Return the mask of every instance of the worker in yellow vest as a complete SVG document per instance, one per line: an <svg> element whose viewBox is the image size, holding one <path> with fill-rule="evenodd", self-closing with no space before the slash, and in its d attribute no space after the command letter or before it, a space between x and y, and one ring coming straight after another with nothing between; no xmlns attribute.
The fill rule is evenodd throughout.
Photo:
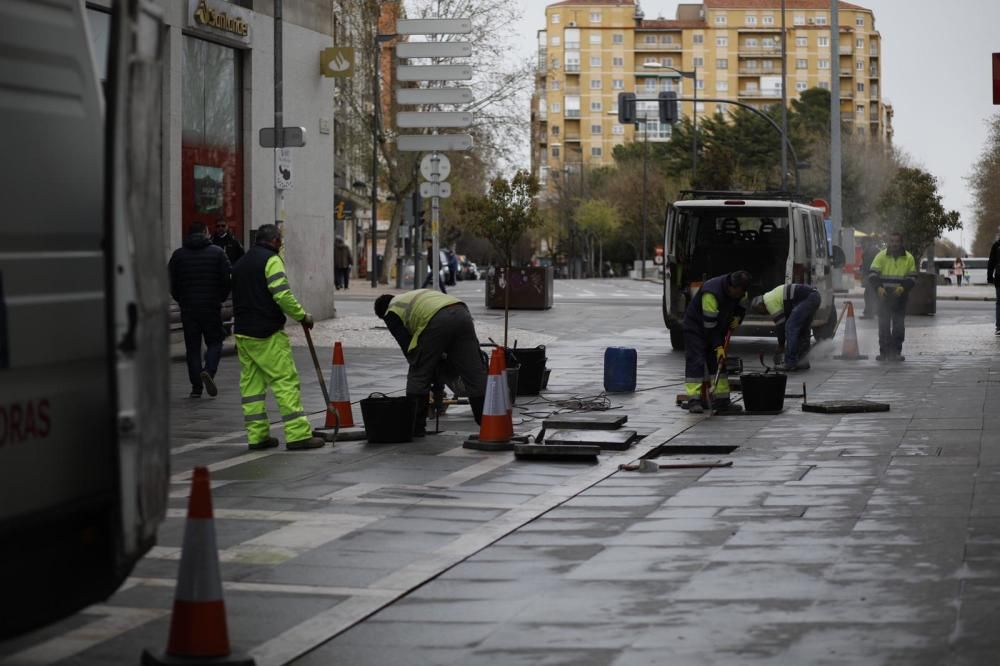
<svg viewBox="0 0 1000 666"><path fill-rule="evenodd" d="M868 276L869 282L878 295L879 349L878 361L903 361L902 346L905 336L905 314L909 292L913 288L917 274L916 263L912 254L904 250L902 235L898 232L892 232L889 237L887 248L878 253L872 262Z"/></svg>
<svg viewBox="0 0 1000 666"><path fill-rule="evenodd" d="M476 422L480 423L483 407L487 375L472 317L465 303L449 295L430 289L419 289L395 296L388 294L377 297L374 306L375 314L383 320L409 362L406 393L416 403L414 429L414 436L426 435L426 418L429 393L440 363L445 356L452 375L458 375L467 389L470 403Z"/></svg>
<svg viewBox="0 0 1000 666"><path fill-rule="evenodd" d="M792 283L779 285L761 295L754 298L750 308L757 313L770 315L775 325L779 349L784 355L783 363L776 369L787 371L808 370L810 365L806 357L810 348L811 323L821 303L821 296L817 289L809 285Z"/></svg>

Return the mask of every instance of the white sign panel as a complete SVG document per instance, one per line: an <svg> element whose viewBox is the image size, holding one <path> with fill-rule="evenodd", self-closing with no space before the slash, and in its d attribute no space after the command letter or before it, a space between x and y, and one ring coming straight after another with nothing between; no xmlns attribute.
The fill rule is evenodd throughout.
<svg viewBox="0 0 1000 666"><path fill-rule="evenodd" d="M438 183L424 182L420 184L420 193L422 198L429 198L433 197L448 198L451 196L451 183L443 182Z"/></svg>
<svg viewBox="0 0 1000 666"><path fill-rule="evenodd" d="M395 49L397 58L430 58L453 57L470 57L472 53L472 45L468 42L401 42L396 45Z"/></svg>
<svg viewBox="0 0 1000 666"><path fill-rule="evenodd" d="M470 18L461 18L457 19L401 19L396 21L396 33L401 35L454 34L467 34L472 32L472 23Z"/></svg>
<svg viewBox="0 0 1000 666"><path fill-rule="evenodd" d="M277 189L286 190L291 190L293 187L293 173L292 158L293 150L289 148L281 148L276 150L277 155L275 179L275 185Z"/></svg>
<svg viewBox="0 0 1000 666"><path fill-rule="evenodd" d="M451 88L432 88L428 89L410 88L400 88L396 90L396 98L398 103L402 105L437 104L461 104L472 103L474 99L471 88L453 87Z"/></svg>
<svg viewBox="0 0 1000 666"><path fill-rule="evenodd" d="M466 112L397 112L397 127L402 128L465 128L471 126L473 119L472 113Z"/></svg>
<svg viewBox="0 0 1000 666"><path fill-rule="evenodd" d="M450 161L447 156L434 153L423 157L420 166L420 171L424 178L430 181L434 182L446 180L450 174L451 168Z"/></svg>
<svg viewBox="0 0 1000 666"><path fill-rule="evenodd" d="M471 80L473 73L472 67L468 65L399 65L396 70L396 80L406 82L440 80L444 81Z"/></svg>
<svg viewBox="0 0 1000 666"><path fill-rule="evenodd" d="M462 151L471 149L473 145L472 136L467 134L440 134L438 135L401 135L397 137L397 146L398 150L406 152Z"/></svg>

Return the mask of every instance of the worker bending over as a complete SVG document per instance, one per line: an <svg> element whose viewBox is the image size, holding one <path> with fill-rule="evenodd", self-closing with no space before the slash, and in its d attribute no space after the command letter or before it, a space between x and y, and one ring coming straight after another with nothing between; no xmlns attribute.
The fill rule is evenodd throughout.
<svg viewBox="0 0 1000 666"><path fill-rule="evenodd" d="M816 288L803 284L783 284L777 286L764 294L754 298L751 307L757 313L770 315L774 322L778 339L779 351L784 353L784 361L777 369L786 371L807 370L810 366L805 358L810 348L811 324L815 315L821 304L821 296Z"/></svg>
<svg viewBox="0 0 1000 666"><path fill-rule="evenodd" d="M905 336L905 315L909 292L914 286L917 273L914 256L903 249L903 239L900 233L894 232L889 235L888 247L877 254L872 262L868 276L869 282L876 291L878 298L879 348L881 353L875 358L879 361L904 361L902 346Z"/></svg>
<svg viewBox="0 0 1000 666"><path fill-rule="evenodd" d="M707 406L701 396L702 385L709 378L713 378L725 357L725 339L727 329L735 332L745 315L747 303L746 291L751 281L751 274L745 271L737 271L730 274L714 277L703 284L686 309L683 325L686 358L685 381L688 410L693 413L702 413ZM715 386L709 386L708 390L713 394L712 407L718 410L727 410L731 404L728 377L723 369Z"/></svg>
<svg viewBox="0 0 1000 666"><path fill-rule="evenodd" d="M419 289L395 296L388 294L377 297L374 306L375 314L383 320L405 355L409 364L406 393L416 403L414 429L414 436L426 435L426 420L428 400L435 373L444 354L454 374L460 376L468 391L469 400L476 422L480 423L483 407L487 375L472 317L464 303L453 297L432 289Z"/></svg>

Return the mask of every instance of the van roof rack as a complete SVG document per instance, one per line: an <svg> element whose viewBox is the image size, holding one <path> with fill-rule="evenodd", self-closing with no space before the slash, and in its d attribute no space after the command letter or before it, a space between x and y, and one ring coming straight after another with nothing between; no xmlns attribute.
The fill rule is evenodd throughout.
<svg viewBox="0 0 1000 666"><path fill-rule="evenodd" d="M680 199L738 199L761 200L783 200L796 201L804 203L810 203L811 199L803 195L779 190L771 191L748 191L682 190L680 194Z"/></svg>

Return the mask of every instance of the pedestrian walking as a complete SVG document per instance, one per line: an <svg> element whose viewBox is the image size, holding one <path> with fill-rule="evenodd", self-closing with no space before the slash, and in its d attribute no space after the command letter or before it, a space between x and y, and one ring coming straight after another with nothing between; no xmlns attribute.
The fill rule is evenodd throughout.
<svg viewBox="0 0 1000 666"><path fill-rule="evenodd" d="M902 235L896 231L889 235L887 248L881 251L873 260L868 277L869 283L875 288L878 299L879 346L880 352L875 360L882 361L903 361L902 348L905 337L905 313L909 293L914 285L917 273L915 260L912 254L904 249Z"/></svg>
<svg viewBox="0 0 1000 666"><path fill-rule="evenodd" d="M725 340L727 328L734 332L742 321L748 304L746 293L752 278L749 272L740 270L732 273L711 278L703 284L686 309L683 325L685 349L685 385L689 412L701 414L708 405L701 400L701 388L706 379L714 377L725 357ZM718 383L708 389L713 392L712 406L723 412L731 406L730 391L728 379L724 371L719 373Z"/></svg>
<svg viewBox="0 0 1000 666"><path fill-rule="evenodd" d="M229 227L228 221L223 218L216 221L215 228L212 238L213 244L222 248L226 254L231 264L235 265L238 260L245 254L244 249L238 240L233 236Z"/></svg>
<svg viewBox="0 0 1000 666"><path fill-rule="evenodd" d="M182 247L174 251L168 265L171 295L180 307L189 380L191 384L190 398L200 398L204 389L211 396L217 396L217 387L214 381L220 362L222 345L225 335L220 306L230 293L231 283L231 266L225 252L211 243L205 223L196 222L191 225ZM204 358L202 358L202 340L205 344Z"/></svg>
<svg viewBox="0 0 1000 666"><path fill-rule="evenodd" d="M250 450L259 450L278 446L278 440L270 435L265 403L267 388L271 388L280 410L288 450L314 449L324 445L324 439L312 437L312 429L301 404L300 382L289 339L284 329L287 315L311 329L314 322L292 293L279 252L282 242L280 231L275 224L265 224L257 229L256 243L233 269L233 296L236 342L241 369L240 386L244 419Z"/></svg>
<svg viewBox="0 0 1000 666"><path fill-rule="evenodd" d="M346 243L342 237L338 236L335 238L334 257L335 285L336 289L348 289L349 285L350 271L353 264L353 258L350 247Z"/></svg>
<svg viewBox="0 0 1000 666"><path fill-rule="evenodd" d="M956 281L957 286L961 287L963 279L964 272L964 263L961 257L956 257L953 266L953 271Z"/></svg>
<svg viewBox="0 0 1000 666"><path fill-rule="evenodd" d="M450 371L447 376L459 376L467 390L475 421L480 424L483 408L487 377L486 369L471 315L466 305L455 298L431 289L421 289L394 296L387 294L378 297L374 304L375 315L382 319L402 350L409 364L405 394L415 402L414 436L423 436L426 432L426 419L429 394L439 365L445 355Z"/></svg>
<svg viewBox="0 0 1000 666"><path fill-rule="evenodd" d="M1000 336L1000 269L1000 239L999 235L997 239L993 244L990 251L987 267L987 282L995 286L996 300L995 325L995 335Z"/></svg>
<svg viewBox="0 0 1000 666"><path fill-rule="evenodd" d="M764 294L753 299L751 308L758 313L770 315L774 322L778 340L779 352L784 354L783 362L778 366L779 370L787 371L808 370L811 366L806 358L811 346L811 323L821 304L821 295L817 289L809 285L795 283L778 285Z"/></svg>

